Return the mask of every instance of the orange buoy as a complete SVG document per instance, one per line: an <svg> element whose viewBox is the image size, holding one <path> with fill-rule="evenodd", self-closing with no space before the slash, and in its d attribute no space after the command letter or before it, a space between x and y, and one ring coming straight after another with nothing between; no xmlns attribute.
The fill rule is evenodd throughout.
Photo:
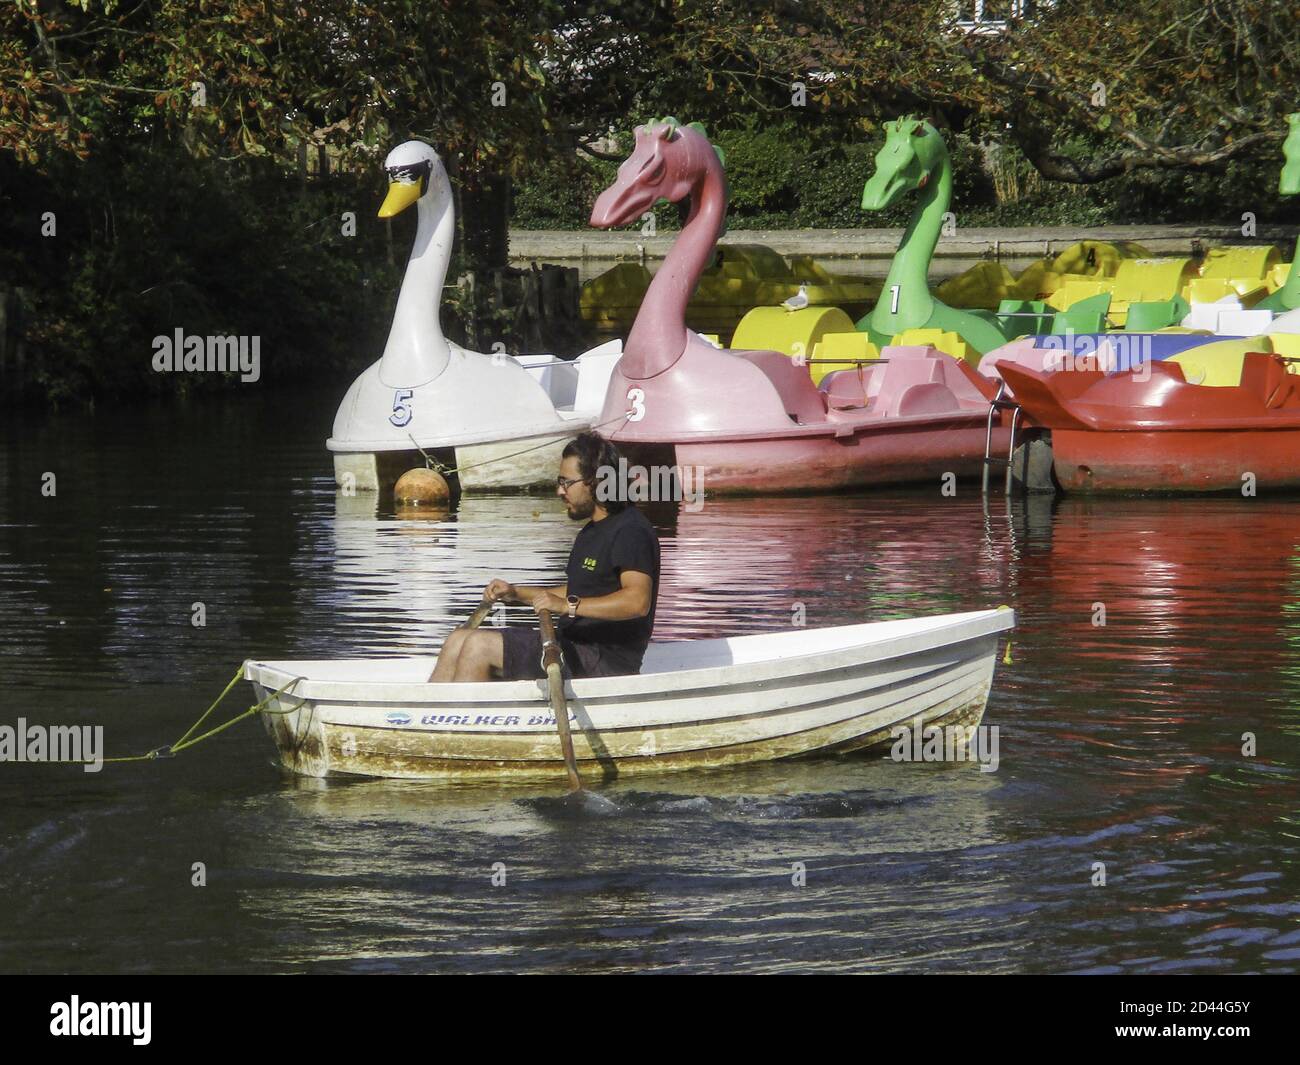
<svg viewBox="0 0 1300 1065"><path fill-rule="evenodd" d="M400 505L444 505L449 502L451 495L450 487L446 479L436 471L422 467L409 470L398 479L394 489L394 501Z"/></svg>
<svg viewBox="0 0 1300 1065"><path fill-rule="evenodd" d="M416 523L439 523L448 519L451 513L450 507L436 504L430 505L403 505L399 504L394 507L393 515L398 521Z"/></svg>

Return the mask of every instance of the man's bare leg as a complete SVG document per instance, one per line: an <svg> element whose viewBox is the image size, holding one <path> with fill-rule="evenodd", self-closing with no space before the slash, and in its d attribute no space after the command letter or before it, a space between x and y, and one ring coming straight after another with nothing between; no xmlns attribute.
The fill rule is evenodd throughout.
<svg viewBox="0 0 1300 1065"><path fill-rule="evenodd" d="M500 632L480 629L470 632L462 644L457 658L453 680L457 682L479 682L492 680L492 669L500 670L503 665L503 638Z"/></svg>
<svg viewBox="0 0 1300 1065"><path fill-rule="evenodd" d="M429 678L429 682L450 682L454 679L457 662L466 639L473 630L462 626L455 629L446 639L440 652L433 672Z"/></svg>

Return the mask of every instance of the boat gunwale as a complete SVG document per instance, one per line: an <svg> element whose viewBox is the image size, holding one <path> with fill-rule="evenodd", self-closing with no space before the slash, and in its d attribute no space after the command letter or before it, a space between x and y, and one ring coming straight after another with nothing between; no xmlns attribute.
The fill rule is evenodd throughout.
<svg viewBox="0 0 1300 1065"><path fill-rule="evenodd" d="M828 415L828 421L807 424L793 423L787 427L748 431L707 430L678 432L668 435L637 435L635 430L629 431L626 425L609 431L607 435L616 443L647 445L676 445L766 441L801 441L805 439L822 437L873 436L901 428L921 432L951 431L972 428L984 433L988 416L988 407L986 402L982 407L932 413L900 415L872 415L869 419L853 417L843 412L837 415Z"/></svg>
<svg viewBox="0 0 1300 1065"><path fill-rule="evenodd" d="M602 737L620 733L640 733L702 728L717 729L738 722L754 722L784 714L799 713L824 708L845 700L843 695L831 695L819 699L757 710L746 710L719 716L648 722L641 718L597 725L590 720L587 703L571 707L571 716L584 736L592 732ZM440 728L435 726L393 725L385 722L365 723L331 720L327 712L340 704L316 703L316 710L322 714L321 724L328 728L348 731L389 732L408 735L451 737L464 739L470 735L480 739L498 737L551 737L555 735L554 724L529 727ZM986 653L967 656L956 662L937 665L922 673L873 690L870 694L929 683L927 687L906 697L912 699L962 680L967 673L973 676L983 672L987 664L992 673L996 651L995 647ZM784 733L779 736L793 736L825 727L840 725L870 712L859 709L844 717ZM730 744L714 744L689 750L722 749ZM899 721L911 720L916 714L908 712ZM596 758L580 757L579 761L600 761ZM381 708L366 706L355 709L376 710Z"/></svg>
<svg viewBox="0 0 1300 1065"><path fill-rule="evenodd" d="M1256 416L1258 420L1247 422L1239 418L1209 418L1192 424L1183 419L1159 421L1154 419L1141 421L1135 419L1125 424L1101 425L1102 419L1079 406L1066 408L1082 422L1084 427L1072 426L1052 431L1091 433L1214 433L1218 434L1237 433L1244 434L1290 432L1300 431L1300 410L1293 408L1275 408L1276 416L1268 411ZM1024 412L1031 420L1034 416L1029 406L1024 406ZM1156 411L1159 407L1131 409ZM1227 388L1240 386L1196 386Z"/></svg>
<svg viewBox="0 0 1300 1065"><path fill-rule="evenodd" d="M776 658L603 678L583 678L565 681L570 696L585 703L631 697L672 697L694 691L733 687L740 677L732 671L747 670L746 684L771 682L793 675L828 672L853 664L867 665L1006 632L1015 627L1015 611L1001 607L987 610L929 617L958 617L962 620L912 633L907 632L871 642L861 642L830 650L818 650ZM368 681L361 679L315 679L280 667L293 664L291 660L278 660L280 665L249 659L245 661L243 677L274 692L300 675L303 679L287 695L311 701L369 705L388 702L419 705L430 702L431 689L438 691L437 706L446 708L534 701L544 681L534 680L431 684L426 681ZM422 660L432 664L435 658L417 656L403 659L368 659L350 660L391 663ZM881 622L824 627L829 630L865 628ZM729 638L736 639L782 633L755 633ZM311 685L312 691L302 691L301 684ZM331 660L300 660L304 662L323 663ZM803 630L801 636L819 630Z"/></svg>

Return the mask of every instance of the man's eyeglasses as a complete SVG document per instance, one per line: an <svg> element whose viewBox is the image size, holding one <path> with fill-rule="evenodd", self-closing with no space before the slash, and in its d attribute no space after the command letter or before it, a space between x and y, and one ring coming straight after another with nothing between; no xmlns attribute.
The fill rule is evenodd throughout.
<svg viewBox="0 0 1300 1065"><path fill-rule="evenodd" d="M587 478L566 478L559 475L556 479L556 487L561 491L567 493L568 489L574 484L578 483L582 483L588 480Z"/></svg>

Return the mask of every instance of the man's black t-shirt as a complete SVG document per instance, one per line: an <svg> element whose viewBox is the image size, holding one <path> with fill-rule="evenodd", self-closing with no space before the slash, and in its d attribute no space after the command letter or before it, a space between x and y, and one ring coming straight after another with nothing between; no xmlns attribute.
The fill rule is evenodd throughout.
<svg viewBox="0 0 1300 1065"><path fill-rule="evenodd" d="M652 578L651 610L645 617L621 621L578 617L565 621L562 631L571 641L601 645L606 655L625 662L633 672L639 669L644 652L652 634L659 582L660 554L657 536L650 522L632 505L599 521L589 521L577 534L566 569L568 593L585 599L614 593L621 588L620 574L625 570L641 571Z"/></svg>

